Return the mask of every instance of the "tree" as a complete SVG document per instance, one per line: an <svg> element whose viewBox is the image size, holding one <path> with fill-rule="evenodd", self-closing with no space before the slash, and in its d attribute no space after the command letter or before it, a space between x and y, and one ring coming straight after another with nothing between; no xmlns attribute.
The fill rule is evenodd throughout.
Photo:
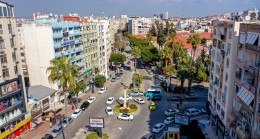
<svg viewBox="0 0 260 139"><path fill-rule="evenodd" d="M133 81L137 83L138 83L138 89L140 90L141 85L143 80L143 75L141 74L135 74L133 78Z"/></svg>
<svg viewBox="0 0 260 139"><path fill-rule="evenodd" d="M172 49L168 47L164 47L166 48L163 50L161 50L161 56L163 60L164 58L165 62L165 68L167 68L167 64L169 59L172 59L173 55L172 53Z"/></svg>
<svg viewBox="0 0 260 139"><path fill-rule="evenodd" d="M68 117L67 108L68 102L66 94L69 90L69 87L73 87L76 85L72 83L74 83L76 79L76 76L79 75L78 66L73 64L72 63L73 59L69 59L66 57L62 55L59 59L54 59L50 61L51 66L48 67L46 71L46 72L50 72L50 74L48 77L49 82L53 83L58 82L61 84L62 90L62 95L63 93L65 97L64 102L65 100L65 109L67 120L68 122ZM69 137L69 135L68 128L67 129L67 133Z"/></svg>
<svg viewBox="0 0 260 139"><path fill-rule="evenodd" d="M184 93L182 92L185 80L188 76L188 69L184 67L181 68L179 68L177 72L178 74L178 79L180 80L181 84L180 85L181 89L181 93Z"/></svg>
<svg viewBox="0 0 260 139"><path fill-rule="evenodd" d="M103 75L97 75L95 78L95 84L98 86L103 86L106 81L106 77Z"/></svg>
<svg viewBox="0 0 260 139"><path fill-rule="evenodd" d="M110 61L113 62L122 62L126 61L126 56L120 53L112 53L110 56Z"/></svg>
<svg viewBox="0 0 260 139"><path fill-rule="evenodd" d="M207 74L205 72L199 71L201 72L198 72L196 79L201 82L204 81L206 81L208 78Z"/></svg>
<svg viewBox="0 0 260 139"><path fill-rule="evenodd" d="M74 86L74 88L70 88L70 95L75 96L76 96L76 101L77 99L76 103L77 101L76 108L77 108L78 104L78 100L77 96L78 98L78 93L85 90L87 85L86 84L84 81L85 80L82 80L78 82L76 81L75 83L77 84L72 86Z"/></svg>
<svg viewBox="0 0 260 139"><path fill-rule="evenodd" d="M202 38L201 43L202 45L206 45L207 43L207 39L206 38Z"/></svg>
<svg viewBox="0 0 260 139"><path fill-rule="evenodd" d="M134 47L132 50L132 55L135 59L135 72L136 70L136 64L137 66L136 62L137 64L137 59L141 57L141 51L138 47Z"/></svg>
<svg viewBox="0 0 260 139"><path fill-rule="evenodd" d="M118 48L121 53L125 48L126 44L127 43L125 39L121 39L123 38L121 37L117 34L115 34L115 44L114 42L115 48Z"/></svg>
<svg viewBox="0 0 260 139"><path fill-rule="evenodd" d="M149 33L147 35L147 40L150 46L151 43L152 37L151 31L149 31Z"/></svg>

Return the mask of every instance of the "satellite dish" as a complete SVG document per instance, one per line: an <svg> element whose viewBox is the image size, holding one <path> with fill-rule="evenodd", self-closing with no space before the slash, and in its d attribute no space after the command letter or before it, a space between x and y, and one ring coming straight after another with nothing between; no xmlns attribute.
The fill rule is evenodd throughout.
<svg viewBox="0 0 260 139"><path fill-rule="evenodd" d="M246 21L250 21L251 19L251 17L250 16L246 16L245 19Z"/></svg>

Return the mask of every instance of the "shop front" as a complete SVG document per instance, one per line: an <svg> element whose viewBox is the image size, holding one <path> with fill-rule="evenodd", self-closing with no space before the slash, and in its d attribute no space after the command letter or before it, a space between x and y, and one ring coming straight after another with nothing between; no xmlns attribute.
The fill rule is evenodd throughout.
<svg viewBox="0 0 260 139"><path fill-rule="evenodd" d="M211 112L210 119L211 126L215 134L217 135L218 139L224 139L225 133L225 127L223 123L217 114L217 112L213 109L211 108L213 107L209 107Z"/></svg>

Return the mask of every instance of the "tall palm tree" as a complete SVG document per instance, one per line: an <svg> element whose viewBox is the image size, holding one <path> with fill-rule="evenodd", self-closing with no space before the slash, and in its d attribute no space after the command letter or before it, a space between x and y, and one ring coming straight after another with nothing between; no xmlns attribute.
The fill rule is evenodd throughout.
<svg viewBox="0 0 260 139"><path fill-rule="evenodd" d="M161 50L161 56L163 60L164 58L165 62L165 68L167 69L168 60L171 59L172 59L173 56L172 49L168 47L164 47L166 48L163 50Z"/></svg>
<svg viewBox="0 0 260 139"><path fill-rule="evenodd" d="M194 72L190 69L192 69L192 62L194 62L195 53L197 48L201 45L201 39L199 35L197 34L195 34L191 36L187 39L187 43L190 43L192 45L193 53L193 55L191 51L191 55L190 68L189 72L190 72L189 76L190 74L188 86L189 94L191 93L191 87L192 79L191 75L192 77L192 72Z"/></svg>
<svg viewBox="0 0 260 139"><path fill-rule="evenodd" d="M66 95L66 94L69 90L69 87L73 87L77 84L74 83L76 79L75 78L76 75L79 75L78 66L73 64L72 63L72 59L68 59L68 58L62 55L62 57L58 59L54 59L50 61L51 66L47 68L46 72L50 72L50 74L48 78L51 83L59 82L61 85L63 93L65 97L65 109L67 120L68 121L67 105L68 101ZM69 134L68 129L67 127L67 132L69 138Z"/></svg>
<svg viewBox="0 0 260 139"><path fill-rule="evenodd" d="M135 46L132 50L132 55L135 59L135 72L136 72L136 68L137 64L136 63L137 63L137 59L141 57L141 50L137 47Z"/></svg>
<svg viewBox="0 0 260 139"><path fill-rule="evenodd" d="M150 46L152 38L152 34L150 30L149 33L147 35L147 40Z"/></svg>
<svg viewBox="0 0 260 139"><path fill-rule="evenodd" d="M133 79L135 83L136 81L138 84L138 89L140 90L141 85L143 80L143 75L141 74L135 74Z"/></svg>

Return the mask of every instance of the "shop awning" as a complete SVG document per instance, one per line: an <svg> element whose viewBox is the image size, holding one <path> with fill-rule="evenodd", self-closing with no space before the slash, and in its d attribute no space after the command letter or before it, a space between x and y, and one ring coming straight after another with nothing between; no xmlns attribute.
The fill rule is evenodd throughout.
<svg viewBox="0 0 260 139"><path fill-rule="evenodd" d="M245 104L250 105L250 103L252 103L254 99L254 96L250 93L243 87L242 86L237 95L239 96L239 97Z"/></svg>
<svg viewBox="0 0 260 139"><path fill-rule="evenodd" d="M260 35L256 34L248 33L246 43L250 44L254 44L257 39L259 36Z"/></svg>

